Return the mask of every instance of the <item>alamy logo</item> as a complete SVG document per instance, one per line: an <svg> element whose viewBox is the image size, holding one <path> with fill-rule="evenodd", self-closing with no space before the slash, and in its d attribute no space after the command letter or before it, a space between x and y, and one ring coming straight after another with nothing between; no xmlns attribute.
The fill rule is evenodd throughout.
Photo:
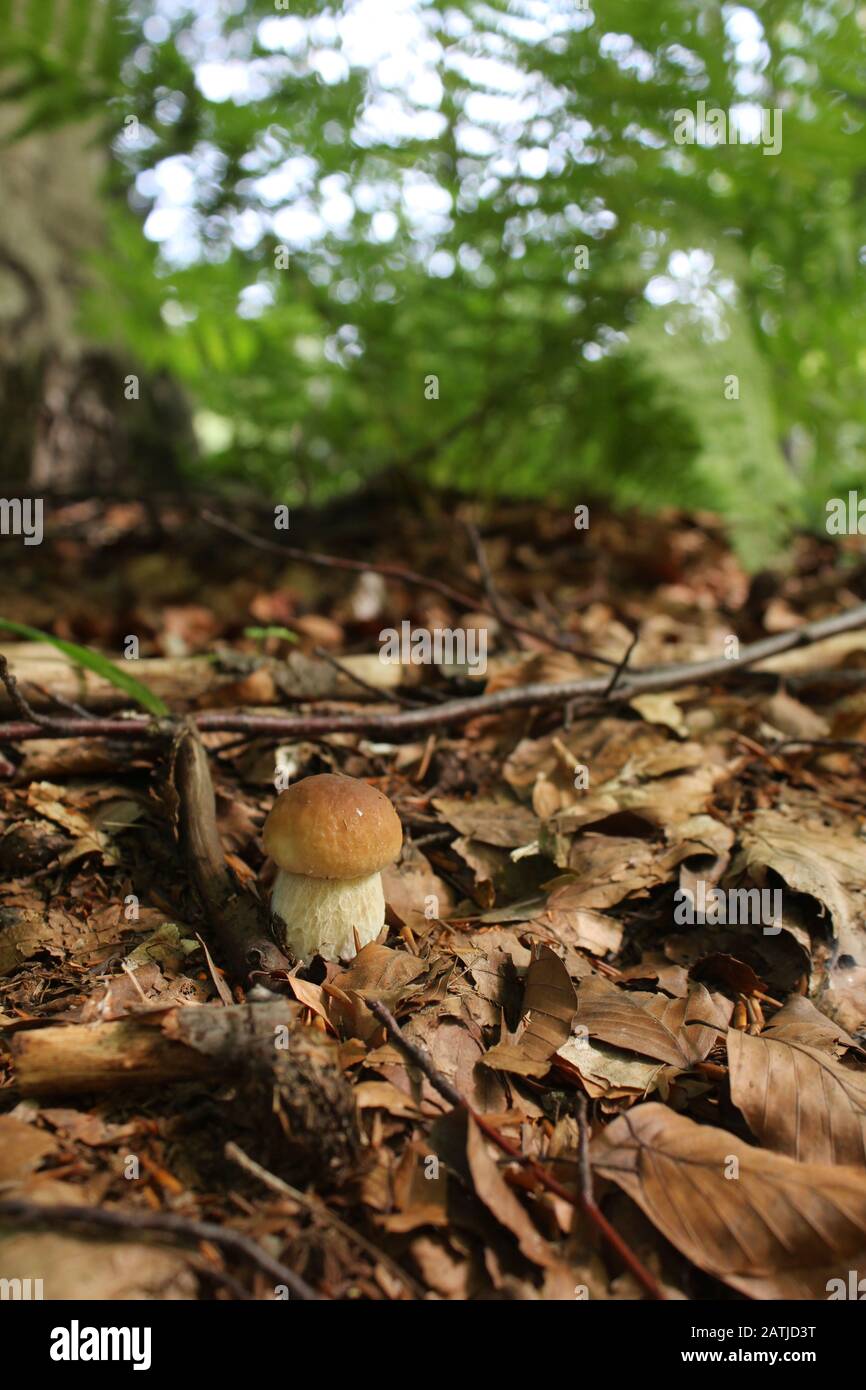
<svg viewBox="0 0 866 1390"><path fill-rule="evenodd" d="M741 889L721 890L698 879L695 894L688 889L678 889L675 893L674 921L679 925L731 925L746 924L763 926L764 934L775 935L781 931L782 913L782 891L778 889Z"/></svg>
<svg viewBox="0 0 866 1390"><path fill-rule="evenodd" d="M73 1319L69 1327L55 1327L51 1333L50 1358L55 1361L132 1361L134 1370L148 1370L151 1365L151 1344L152 1330L148 1327L81 1327L78 1320Z"/></svg>
<svg viewBox="0 0 866 1390"><path fill-rule="evenodd" d="M861 500L856 490L849 490L847 500L840 498L830 498L826 504L826 529L829 535L866 535L866 498Z"/></svg>
<svg viewBox="0 0 866 1390"><path fill-rule="evenodd" d="M379 659L386 664L458 665L481 674L487 671L487 628L451 629L413 629L409 620L403 620L399 633L395 628L383 629L379 634L380 648Z"/></svg>
<svg viewBox="0 0 866 1390"><path fill-rule="evenodd" d="M32 1279L28 1277L23 1279L17 1278L0 1278L0 1301L10 1300L19 1301L44 1300L43 1278Z"/></svg>
<svg viewBox="0 0 866 1390"><path fill-rule="evenodd" d="M829 1279L825 1285L829 1301L850 1300L855 1301L866 1301L866 1278L859 1278L859 1271L849 1270L847 1284L841 1277Z"/></svg>
<svg viewBox="0 0 866 1390"><path fill-rule="evenodd" d="M1 498L0 503L0 535L5 536L11 535L23 536L25 545L40 545L43 538L43 499L18 498L10 499Z"/></svg>
<svg viewBox="0 0 866 1390"><path fill-rule="evenodd" d="M705 146L729 145L763 145L763 155L768 156L778 155L782 147L782 110L747 106L735 108L727 112L719 108L707 108L706 101L698 100L695 112L687 108L679 108L674 113L674 142L679 145L698 144Z"/></svg>

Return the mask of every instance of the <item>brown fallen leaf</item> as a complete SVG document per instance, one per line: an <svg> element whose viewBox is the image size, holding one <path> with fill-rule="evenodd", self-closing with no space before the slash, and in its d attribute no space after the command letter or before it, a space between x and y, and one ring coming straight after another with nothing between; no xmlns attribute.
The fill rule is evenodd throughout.
<svg viewBox="0 0 866 1390"><path fill-rule="evenodd" d="M838 1056L840 1047L856 1049L860 1047L856 1040L839 1025L818 1009L807 997L793 993L763 1031L763 1035L769 1037L781 1037L790 1042L797 1042Z"/></svg>
<svg viewBox="0 0 866 1390"><path fill-rule="evenodd" d="M866 964L866 937L862 925L866 912L866 845L860 836L841 826L828 826L815 817L807 820L797 814L796 805L777 810L760 810L739 830L745 866L751 872L771 869L779 875L793 892L807 895L823 906L831 916L838 954L849 955L856 964Z"/></svg>
<svg viewBox="0 0 866 1390"><path fill-rule="evenodd" d="M57 1140L34 1125L10 1115L2 1115L0 1119L0 1183L17 1182L40 1166L44 1158L58 1149Z"/></svg>
<svg viewBox="0 0 866 1390"><path fill-rule="evenodd" d="M732 1029L728 1035L728 1056L731 1099L742 1112L756 1138L769 1149L803 1161L844 1164L866 1164L866 1073L852 1070L823 1051L803 1043L783 1029L774 1036L764 1034L755 1036Z"/></svg>
<svg viewBox="0 0 866 1390"><path fill-rule="evenodd" d="M528 1022L516 1042L503 1042L490 1049L483 1058L484 1065L497 1070L511 1071L524 1076L543 1076L549 1069L552 1057L570 1035L575 1007L575 990L564 964L548 946L540 945L535 951L528 971L523 1001L523 1016Z"/></svg>
<svg viewBox="0 0 866 1390"><path fill-rule="evenodd" d="M494 1158L489 1153L486 1141L475 1121L469 1116L467 1130L467 1159L476 1194L499 1223L515 1235L522 1253L534 1263L542 1267L551 1267L559 1263L558 1257L552 1248L543 1238L518 1198L505 1181Z"/></svg>
<svg viewBox="0 0 866 1390"><path fill-rule="evenodd" d="M433 805L443 818L465 837L479 840L488 845L511 849L530 844L538 838L539 821L528 809L514 802L498 802L476 799L465 801L459 798L433 798Z"/></svg>
<svg viewBox="0 0 866 1390"><path fill-rule="evenodd" d="M664 994L653 995L627 991L600 979L581 981L578 991L575 1025L580 1034L598 1038L620 1049L633 1052L685 1069L706 1057L728 1022L703 985L693 982L687 999L669 999Z"/></svg>
<svg viewBox="0 0 866 1390"><path fill-rule="evenodd" d="M584 1036L570 1038L556 1053L555 1063L557 1070L570 1077L578 1076L591 1099L614 1100L626 1098L638 1099L649 1095L657 1085L665 1064L645 1060L632 1054L602 1043L594 1043Z"/></svg>
<svg viewBox="0 0 866 1390"><path fill-rule="evenodd" d="M760 1299L826 1299L831 1278L848 1279L848 1270L866 1268L866 1173L861 1169L795 1161L788 1157L754 1148L720 1129L699 1124L657 1102L638 1106L614 1121L593 1140L591 1155L595 1173L622 1188L661 1232L687 1259L748 1297Z"/></svg>

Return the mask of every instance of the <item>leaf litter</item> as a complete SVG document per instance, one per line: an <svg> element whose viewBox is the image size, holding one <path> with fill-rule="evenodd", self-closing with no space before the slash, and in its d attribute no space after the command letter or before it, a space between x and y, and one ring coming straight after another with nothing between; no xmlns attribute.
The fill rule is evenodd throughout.
<svg viewBox="0 0 866 1390"><path fill-rule="evenodd" d="M854 631L767 660L733 678L636 696L590 712L559 706L513 709L408 738L341 732L289 739L207 733L219 835L235 881L267 901L271 877L260 838L275 775L341 771L385 790L404 821L404 854L386 873L387 932L350 962L295 967L250 1006L221 958L174 832L178 817L162 758L152 745L92 736L4 743L0 817L0 1200L101 1207L119 1218L114 1236L30 1229L0 1215L0 1274L45 1267L55 1297L274 1298L273 1277L218 1242L156 1246L137 1237L131 1216L162 1213L237 1230L327 1298L571 1298L577 1285L599 1299L649 1296L619 1253L602 1239L579 1201L588 1162L595 1199L666 1298L816 1299L866 1261L866 866L862 762L866 637ZM597 664L490 621L486 679L452 668L387 668L375 656L381 627L457 625L463 615L438 593L293 565L239 545L215 564L210 533L191 524L177 566L168 555L144 605L126 604L156 570L138 542L104 555L84 538L45 544L28 587L2 576L0 607L20 635L55 613L53 637L98 646L115 662L125 633L141 631L140 680L173 710L387 709L395 692L422 703L598 674ZM632 555L629 524L607 516L600 540L568 537L568 516L502 503L482 526L503 607L616 664L637 634L629 670L717 656L748 598L749 584L712 522L692 523L690 555L663 578ZM95 715L127 708L99 661L77 676L45 639L3 647L26 697L45 713L52 688ZM804 537L778 587L776 610L804 622L852 604L849 577L828 545ZM280 1071L253 1064L244 1008L275 1008L290 1044ZM465 1103L455 1107L369 1007L378 1001L396 1017L405 1041ZM406 563L380 519L368 513L362 523L375 561ZM428 573L451 564L447 525L423 541ZM468 555L464 583L484 584Z"/></svg>

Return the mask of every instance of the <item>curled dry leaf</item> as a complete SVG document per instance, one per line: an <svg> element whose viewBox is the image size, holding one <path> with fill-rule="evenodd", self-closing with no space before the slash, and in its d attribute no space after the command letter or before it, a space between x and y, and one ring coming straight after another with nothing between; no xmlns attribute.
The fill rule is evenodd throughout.
<svg viewBox="0 0 866 1390"><path fill-rule="evenodd" d="M861 925L866 915L866 846L862 839L843 826L827 826L815 818L805 822L789 807L782 810L759 810L740 831L744 861L750 871L771 869L777 873L793 891L813 897L831 916L838 954L850 955L855 963L866 964L866 935Z"/></svg>
<svg viewBox="0 0 866 1390"><path fill-rule="evenodd" d="M723 1130L698 1124L660 1104L649 1102L614 1120L591 1144L594 1172L623 1188L664 1236L695 1265L749 1297L760 1299L826 1299L830 1278L848 1279L849 1269L863 1269L866 1258L866 1170L798 1161L751 1147Z"/></svg>
<svg viewBox="0 0 866 1390"><path fill-rule="evenodd" d="M548 947L541 945L535 952L527 974L522 1011L527 1024L515 1043L499 1043L482 1058L486 1066L527 1076L541 1077L549 1070L551 1059L570 1034L575 1008L575 990L564 964Z"/></svg>
<svg viewBox="0 0 866 1390"><path fill-rule="evenodd" d="M660 994L654 995L626 991L600 979L582 981L578 989L575 1027L579 1035L598 1038L620 1049L633 1052L684 1069L705 1058L726 1026L721 1004L717 1004L702 985L693 983L687 999L670 999Z"/></svg>
<svg viewBox="0 0 866 1390"><path fill-rule="evenodd" d="M792 994L762 1033L768 1037L781 1037L790 1042L798 1042L836 1055L840 1046L857 1049L860 1045L839 1025L822 1012L805 996Z"/></svg>

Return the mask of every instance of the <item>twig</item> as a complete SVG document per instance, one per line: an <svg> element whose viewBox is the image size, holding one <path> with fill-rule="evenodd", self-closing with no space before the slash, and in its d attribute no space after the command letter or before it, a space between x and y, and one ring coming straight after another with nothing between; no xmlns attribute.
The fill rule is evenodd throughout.
<svg viewBox="0 0 866 1390"><path fill-rule="evenodd" d="M484 546L477 528L471 520L465 520L463 524L475 556L481 578L483 588L492 612L504 629L513 629L513 623L503 606L498 594Z"/></svg>
<svg viewBox="0 0 866 1390"><path fill-rule="evenodd" d="M378 702L384 697L406 708L413 708L424 707L420 701L414 700L398 691L391 689L384 691L363 679L337 658L320 645L314 648L314 654L325 661L355 685L373 695Z"/></svg>
<svg viewBox="0 0 866 1390"><path fill-rule="evenodd" d="M590 1139L587 1099L580 1092L577 1096L577 1114L579 1137L578 1163L582 1200L584 1208L595 1207L591 1162L589 1149Z"/></svg>
<svg viewBox="0 0 866 1390"><path fill-rule="evenodd" d="M411 1290L415 1298L421 1299L425 1297L425 1290L388 1254L377 1247L366 1237L349 1226L318 1197L300 1191L254 1161L234 1141L227 1141L224 1150L226 1157L235 1162L246 1171L256 1177L273 1192L289 1197L314 1215L323 1219L376 1261L384 1265Z"/></svg>
<svg viewBox="0 0 866 1390"><path fill-rule="evenodd" d="M327 555L281 544L250 532L206 509L200 514L204 520L261 550L318 567L336 569L358 573L376 573L386 578L399 581L411 587L426 589L438 593L464 610L487 611L481 595L464 593L441 581L420 574L401 566L385 563L374 563ZM556 648L605 666L615 667L616 661L587 651L569 638L555 637L508 618L503 620L514 630Z"/></svg>
<svg viewBox="0 0 866 1390"><path fill-rule="evenodd" d="M513 1159L527 1166L540 1185L572 1205L578 1205L645 1290L655 1299L664 1300L665 1296L656 1281L609 1223L592 1200L587 1204L582 1189L578 1197L562 1184L534 1159L524 1154L480 1114L474 1110L450 1081L437 1071L429 1055L406 1038L392 1014L381 1001L366 999L366 1005L383 1026L388 1035L413 1064L420 1069L437 1091L454 1106L468 1115L491 1142Z"/></svg>
<svg viewBox="0 0 866 1390"><path fill-rule="evenodd" d="M402 582L410 586L424 588L437 593L464 608L472 609L478 606L478 596L464 594L442 581L424 576L404 567L387 563L376 564L344 557L333 556L282 544L248 531L206 509L200 514L205 521L261 550L278 555L285 560L296 560L315 567L341 570L358 573L378 573L384 577Z"/></svg>
<svg viewBox="0 0 866 1390"><path fill-rule="evenodd" d="M225 1227L165 1212L146 1212L77 1205L45 1205L16 1198L0 1199L0 1219L21 1220L51 1226L55 1224L78 1224L105 1228L114 1231L156 1231L194 1242L207 1241L245 1257L277 1283L286 1286L294 1297L306 1301L322 1301L322 1296L316 1293L306 1281L271 1256L249 1237Z"/></svg>
<svg viewBox="0 0 866 1390"><path fill-rule="evenodd" d="M447 701L438 706L392 713L370 712L277 716L224 712L204 712L193 719L198 729L204 732L236 732L265 737L302 737L338 732L352 732L413 735L420 730L463 723L483 715L492 715L519 708L561 706L583 698L603 703L610 677L595 677L557 683L538 682L471 698ZM851 609L756 642L742 648L739 659L715 658L693 663L679 663L630 672L610 697L608 702L624 702L641 693L663 691L694 683L735 679L745 668L794 648L806 646L842 632L866 626L866 603ZM22 721L0 724L0 742L16 742L38 737L73 737L166 738L176 733L177 723L132 717L85 720L53 720L48 727Z"/></svg>
<svg viewBox="0 0 866 1390"><path fill-rule="evenodd" d="M89 720L96 717L92 711L88 711L85 707L60 695L45 689L42 685L31 680L29 683L32 689L39 693L47 701L73 714Z"/></svg>
<svg viewBox="0 0 866 1390"><path fill-rule="evenodd" d="M613 673L607 686L604 692L604 698L609 699L612 695L628 665L632 654L639 639L639 634L636 630L633 635L626 651L620 662Z"/></svg>
<svg viewBox="0 0 866 1390"><path fill-rule="evenodd" d="M0 652L0 680L5 688L10 701L17 713L23 718L44 727L52 723L51 719L36 712L26 700L21 691L16 678L9 669L6 656Z"/></svg>
<svg viewBox="0 0 866 1390"><path fill-rule="evenodd" d="M782 750L794 748L813 748L829 750L843 750L857 752L861 754L866 753L866 741L826 738L806 738L798 737L778 741L774 743L768 743L767 747L769 752L776 753Z"/></svg>

